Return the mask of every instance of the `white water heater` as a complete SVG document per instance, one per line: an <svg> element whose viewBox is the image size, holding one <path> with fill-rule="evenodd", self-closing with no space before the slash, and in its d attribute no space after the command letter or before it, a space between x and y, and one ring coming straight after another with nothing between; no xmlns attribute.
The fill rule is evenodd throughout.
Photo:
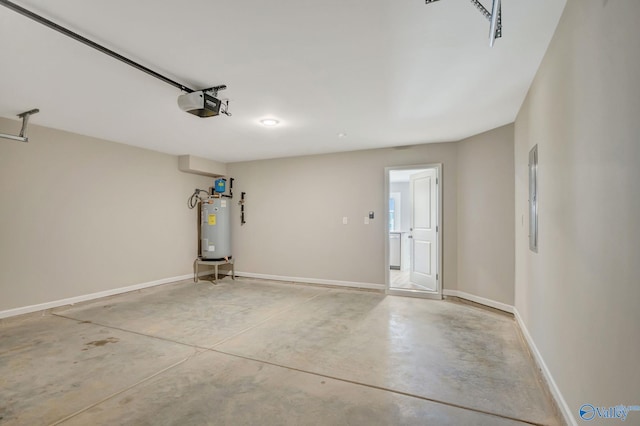
<svg viewBox="0 0 640 426"><path fill-rule="evenodd" d="M223 260L231 258L231 239L230 202L227 198L219 196L204 199L200 202L199 251L199 257L205 260Z"/></svg>

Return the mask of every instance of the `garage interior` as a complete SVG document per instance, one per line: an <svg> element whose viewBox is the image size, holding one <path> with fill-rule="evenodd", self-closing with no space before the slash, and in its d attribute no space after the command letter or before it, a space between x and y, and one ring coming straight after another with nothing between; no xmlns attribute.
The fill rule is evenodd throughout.
<svg viewBox="0 0 640 426"><path fill-rule="evenodd" d="M640 181L640 84L640 3L633 0L454 1L292 2L193 3L115 2L0 0L0 325L0 424L396 424L551 425L640 421L639 325ZM78 39L35 20L21 8L70 30ZM393 180L402 171L413 171L408 178Z"/></svg>

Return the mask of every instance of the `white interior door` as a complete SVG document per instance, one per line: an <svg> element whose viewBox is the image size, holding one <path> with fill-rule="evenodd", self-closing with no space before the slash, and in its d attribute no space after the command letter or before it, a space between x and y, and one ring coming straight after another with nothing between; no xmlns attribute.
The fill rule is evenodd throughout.
<svg viewBox="0 0 640 426"><path fill-rule="evenodd" d="M437 170L433 168L410 176L410 192L412 200L410 238L411 243L410 266L410 281L423 287L428 291L439 292L437 276L438 272L437 245L438 219L437 198Z"/></svg>

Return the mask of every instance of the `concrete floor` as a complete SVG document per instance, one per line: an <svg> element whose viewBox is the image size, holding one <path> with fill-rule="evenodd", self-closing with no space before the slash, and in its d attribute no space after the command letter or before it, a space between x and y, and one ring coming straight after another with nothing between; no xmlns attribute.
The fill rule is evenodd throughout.
<svg viewBox="0 0 640 426"><path fill-rule="evenodd" d="M511 317L460 303L398 297L369 292L333 289L247 279L224 280L216 286L202 280L198 285L186 281L58 309L51 312L0 321L0 424L129 425L192 425L485 425L560 424Z"/></svg>

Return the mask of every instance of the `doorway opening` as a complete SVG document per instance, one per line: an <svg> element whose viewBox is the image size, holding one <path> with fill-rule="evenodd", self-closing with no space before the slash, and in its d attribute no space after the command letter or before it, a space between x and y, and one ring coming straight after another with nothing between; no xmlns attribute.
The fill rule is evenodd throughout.
<svg viewBox="0 0 640 426"><path fill-rule="evenodd" d="M385 199L387 200L385 236L386 282L387 293L409 296L442 299L442 234L441 230L442 206L442 164L423 165L385 168Z"/></svg>

